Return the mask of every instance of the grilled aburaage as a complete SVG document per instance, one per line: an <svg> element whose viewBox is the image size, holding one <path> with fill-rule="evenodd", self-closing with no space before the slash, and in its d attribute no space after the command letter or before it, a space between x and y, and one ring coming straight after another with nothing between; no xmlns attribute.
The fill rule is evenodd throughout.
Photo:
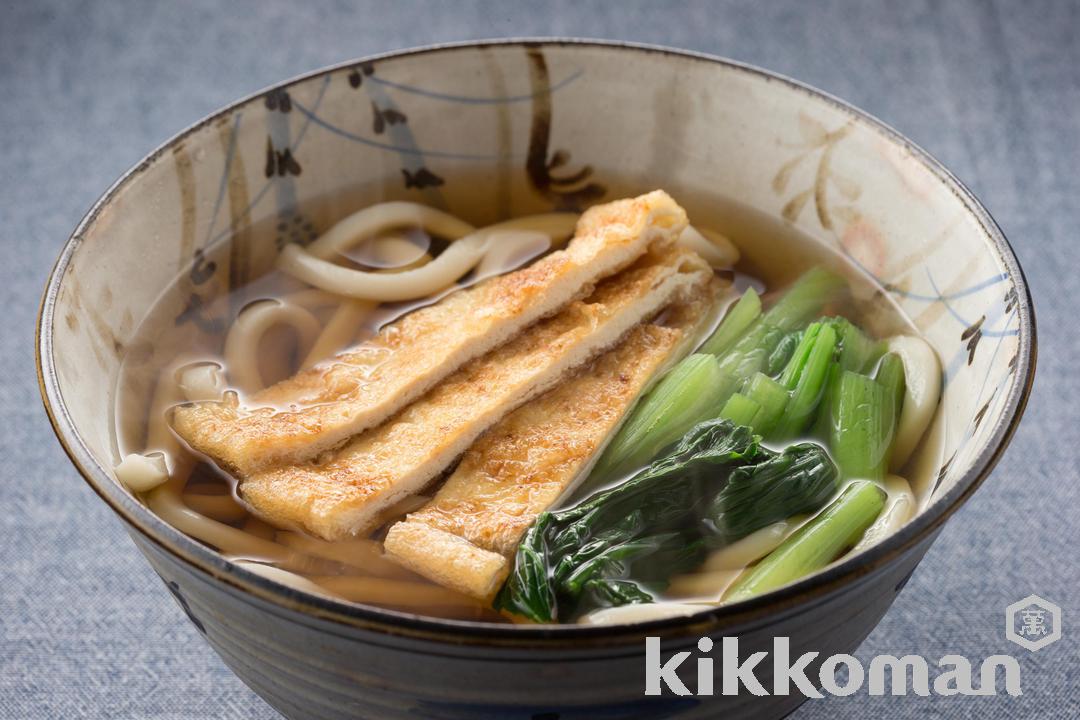
<svg viewBox="0 0 1080 720"><path fill-rule="evenodd" d="M271 272L219 292L201 307L206 323L148 327L150 353L127 359L121 378L121 418L142 417L138 432L122 426L117 476L166 520L256 573L334 598L450 617L523 622L617 622L628 606L654 606L660 614L762 592L811 571L906 521L916 501L898 471L915 450L936 404L938 388L929 382L905 383L906 376L936 377L934 353L915 335L881 341L860 326L846 279L834 270L814 267L786 292L761 296L762 282L736 270L740 251L724 236L707 226L691 226L685 210L662 190L586 209L522 216L482 228L430 207L399 201L370 206L340 220L309 246L285 246Z"/></svg>

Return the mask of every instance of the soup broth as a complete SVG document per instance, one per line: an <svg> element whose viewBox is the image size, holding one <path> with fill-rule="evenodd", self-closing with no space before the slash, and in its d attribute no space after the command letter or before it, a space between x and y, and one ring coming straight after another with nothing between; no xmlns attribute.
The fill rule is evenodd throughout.
<svg viewBox="0 0 1080 720"><path fill-rule="evenodd" d="M362 344L399 319L458 290L535 262L566 243L526 225L499 236L510 249L425 298L384 302L347 298L311 285L273 266L275 255L284 244L311 241L335 221L364 206L361 190L322 198L293 218L256 226L205 252L165 290L144 318L124 360L118 380L115 431L117 457L162 453L169 479L140 495L165 521L253 571L292 586L339 599L442 618L508 622L508 617L483 601L428 580L384 554L382 542L389 527L426 504L449 471L422 490L380 511L374 530L364 536L330 540L261 519L241 497L235 477L192 448L170 427L174 407L232 392L242 408L255 393L350 348ZM809 268L828 267L846 279L851 292L828 308L829 314L847 317L876 339L917 333L884 291L835 252L795 231L791 226L721 198L679 194L693 227L725 235L739 250L740 258L734 268L719 270L719 277L739 290L756 288L766 305ZM660 612L689 612L722 600L724 592L759 559L792 535L814 512L769 524L710 554L698 568L676 575L657 597L674 601ZM389 275L426 266L453 246L446 238L411 226L384 232L333 257L338 266ZM460 219L477 228L511 218L495 216L504 202L454 204ZM936 452L933 442L924 438L906 466L910 485L884 488L894 497L926 489L926 482L909 474L934 462L918 462L919 456ZM581 501L588 493L567 493L562 508ZM275 407L284 414L298 409L286 402ZM637 619L624 611L609 622ZM525 206L518 216L546 210ZM925 502L926 496L914 498L911 510ZM630 188L608 196L633 196ZM604 621L603 609L592 620Z"/></svg>

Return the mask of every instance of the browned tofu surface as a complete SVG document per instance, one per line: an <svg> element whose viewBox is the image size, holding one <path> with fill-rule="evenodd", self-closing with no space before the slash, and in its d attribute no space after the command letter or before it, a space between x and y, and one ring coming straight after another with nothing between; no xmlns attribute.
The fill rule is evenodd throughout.
<svg viewBox="0 0 1080 720"><path fill-rule="evenodd" d="M587 473L640 394L680 348L680 340L693 333L695 323L705 314L706 298L676 308L668 317L674 328L648 324L633 329L620 344L547 393L509 414L469 448L455 471L428 504L391 527L384 544L392 559L446 587L486 600L493 596L504 580L519 541L541 512L551 507Z"/></svg>
<svg viewBox="0 0 1080 720"><path fill-rule="evenodd" d="M573 302L558 314L539 323L486 356L473 361L378 428L363 433L317 460L274 468L240 479L240 495L256 512L274 524L299 527L329 540L368 531L379 511L406 496L417 493L449 467L482 433L520 405L554 387L566 374L618 342L629 330L670 304L696 294L711 284L712 271L695 253L671 246L651 253L633 267L600 284L587 300Z"/></svg>
<svg viewBox="0 0 1080 720"><path fill-rule="evenodd" d="M228 401L195 403L175 409L172 420L175 430L195 450L205 454L225 469L243 477L275 464L303 462L382 422L418 398L468 362L511 340L526 328L591 292L594 283L627 267L649 249L673 243L687 223L685 212L662 190L639 197L596 206L582 215L574 238L564 250L556 251L521 270L493 278L410 314L380 331L374 338L239 402L233 394Z"/></svg>

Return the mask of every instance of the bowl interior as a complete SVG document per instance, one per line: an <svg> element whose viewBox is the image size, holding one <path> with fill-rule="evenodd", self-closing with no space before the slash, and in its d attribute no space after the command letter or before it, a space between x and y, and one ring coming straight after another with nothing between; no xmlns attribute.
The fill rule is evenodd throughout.
<svg viewBox="0 0 1080 720"><path fill-rule="evenodd" d="M932 433L937 443L911 477L931 499L922 512L930 512L971 483L1009 432L1029 379L1034 328L1022 275L995 225L962 187L926 155L883 126L836 100L756 70L693 55L613 45L550 42L461 46L410 52L322 71L241 102L172 140L117 184L83 223L61 261L45 302L41 365L58 424L91 460L99 490L108 497L126 493L110 476L117 454L114 430L115 380L123 354L134 347L138 325L165 287L180 273L183 291L163 311L177 323L191 317L192 307L267 267L283 243L316 235L356 207L389 198L421 201L485 222L520 213L579 206L625 194L626 189L666 188L691 211L716 197L789 224L872 274L936 349L944 364L943 407Z"/></svg>

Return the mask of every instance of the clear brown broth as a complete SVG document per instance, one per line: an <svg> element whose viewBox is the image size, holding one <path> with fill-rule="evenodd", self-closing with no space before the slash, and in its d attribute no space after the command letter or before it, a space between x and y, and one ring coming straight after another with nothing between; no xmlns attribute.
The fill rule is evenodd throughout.
<svg viewBox="0 0 1080 720"><path fill-rule="evenodd" d="M147 449L147 419L155 386L165 367L178 356L223 363L221 348L225 330L243 307L260 298L275 298L304 287L270 267L274 244L283 234L281 221L272 220L245 231L243 241L260 250L249 264L250 279L228 289L224 270L230 263L231 242L209 248L200 263L216 263L220 271L202 287L193 288L190 268L179 275L148 311L124 360L118 380L115 429L118 456ZM784 223L748 207L709 195L675 192L674 196L684 205L693 224L723 233L739 247L742 255L736 271L768 294L782 288L811 266L826 265L841 271L849 279L852 290L850 304L834 309L858 322L869 332L879 337L914 331L910 323L880 288L835 252ZM272 539L278 532L250 514L237 497L235 480L181 445L178 450L195 468L184 485L185 498L194 495L214 497L224 523ZM334 578L363 577L364 569L328 557L342 554L318 545L323 552L297 551L285 566L338 591ZM304 207L312 228L304 231L308 238L359 208L390 197L372 198L370 191L354 190L325 197ZM268 384L293 374L300 360L295 336L288 331L268 333L260 347L260 371ZM378 603L399 610L443 617L505 622L496 612L473 603L417 606L390 603ZM479 227L505 218L496 208L500 202L460 201L451 201L461 218ZM199 308L204 327L192 322L176 322L195 291L210 298ZM431 586L424 578L402 571L397 580ZM550 210L533 202L523 203L519 215ZM608 194L612 197L637 195L641 189L626 187L624 192ZM295 239L286 222L285 239ZM325 322L328 309L315 313ZM372 536L378 539L385 525Z"/></svg>

